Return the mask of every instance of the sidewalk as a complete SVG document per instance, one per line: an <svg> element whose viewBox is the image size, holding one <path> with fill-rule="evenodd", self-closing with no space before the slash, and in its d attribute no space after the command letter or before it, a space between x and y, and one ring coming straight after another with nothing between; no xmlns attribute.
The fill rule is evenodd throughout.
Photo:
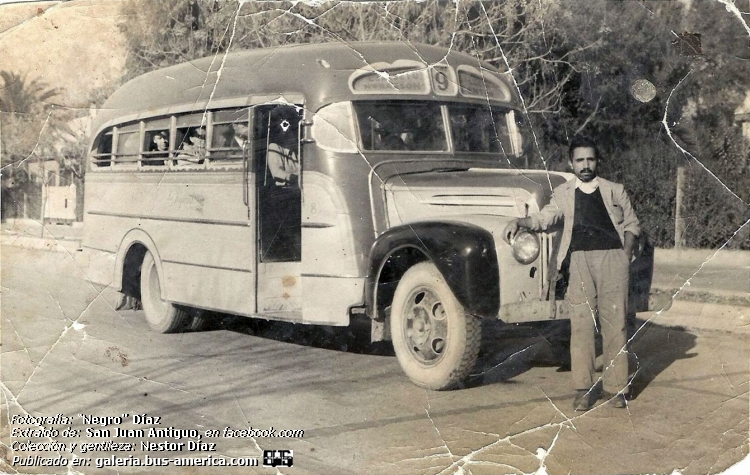
<svg viewBox="0 0 750 475"><path fill-rule="evenodd" d="M30 249L61 252L76 252L80 247L83 223L77 222L71 225L59 224L52 224L42 227L38 222L31 220L10 220L2 223L2 232L0 236L0 245L10 245Z"/></svg>
<svg viewBox="0 0 750 475"><path fill-rule="evenodd" d="M640 313L638 317L662 325L750 334L750 251L676 249L656 249L654 257L654 270L651 288L652 299L661 302L672 302L662 311L657 310Z"/></svg>
<svg viewBox="0 0 750 475"><path fill-rule="evenodd" d="M659 310L639 313L638 318L646 321L650 321L658 325L673 327L682 327L690 329L721 331L746 334L750 335L750 306L742 306L685 301L675 299L669 309L661 312Z"/></svg>
<svg viewBox="0 0 750 475"><path fill-rule="evenodd" d="M732 251L655 249L654 269L651 287L653 301L666 303L657 304L653 311L639 313L639 319L652 320L657 324L690 328L750 333L750 251ZM43 229L37 222L26 220L3 222L0 237L0 245L55 252L76 253L80 247L82 223L71 225L48 225Z"/></svg>

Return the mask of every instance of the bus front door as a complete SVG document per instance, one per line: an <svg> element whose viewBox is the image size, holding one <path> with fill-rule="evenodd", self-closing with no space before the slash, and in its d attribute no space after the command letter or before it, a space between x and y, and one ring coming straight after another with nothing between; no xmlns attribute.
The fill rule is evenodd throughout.
<svg viewBox="0 0 750 475"><path fill-rule="evenodd" d="M257 313L277 320L301 321L301 294L302 286L300 281L301 265L301 192L298 179L300 173L297 141L298 137L299 117L296 107L283 105L257 107L254 118L255 173L256 181L258 264L256 291Z"/></svg>

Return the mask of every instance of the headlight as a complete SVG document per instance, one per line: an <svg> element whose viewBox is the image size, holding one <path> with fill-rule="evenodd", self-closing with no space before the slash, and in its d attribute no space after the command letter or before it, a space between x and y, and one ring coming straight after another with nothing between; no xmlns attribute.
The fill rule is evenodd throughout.
<svg viewBox="0 0 750 475"><path fill-rule="evenodd" d="M526 265L536 260L540 252L540 242L538 236L534 233L523 231L516 235L512 245L512 252L515 259L522 264Z"/></svg>

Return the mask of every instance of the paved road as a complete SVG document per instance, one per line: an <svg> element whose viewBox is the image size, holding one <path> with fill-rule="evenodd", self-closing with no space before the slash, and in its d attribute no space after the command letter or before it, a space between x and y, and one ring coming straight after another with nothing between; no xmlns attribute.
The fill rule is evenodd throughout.
<svg viewBox="0 0 750 475"><path fill-rule="evenodd" d="M488 326L476 377L462 390L436 393L419 389L407 381L387 346L369 347L355 324L354 333L282 324L260 327L240 318L222 318L214 331L166 335L150 333L140 311L114 312L114 294L86 283L68 255L6 247L2 249L2 363L3 407L9 414L110 416L145 413L162 418L159 426L184 429L265 428L304 429L304 438L202 439L217 444L214 456L261 456L261 449L294 449L294 467L282 473L391 474L470 473L474 474L533 473L543 464L549 474L671 473L700 474L720 472L748 454L748 389L750 352L746 334L689 331L650 324L634 337L635 398L626 411L600 406L585 414L572 412L569 373L558 371L562 361L546 341L552 328ZM180 469L173 467L147 473L277 473L269 469ZM81 436L77 442L101 442L108 439L103 437ZM9 444L7 419L3 416L2 443ZM119 467L121 473L142 472L133 468ZM116 473L89 468L82 473ZM152 441L187 442L163 437ZM162 458L166 453L151 451L149 455ZM110 457L113 453L96 453L94 457ZM210 452L190 452L191 456L206 455ZM83 427L77 419L73 429Z"/></svg>
<svg viewBox="0 0 750 475"><path fill-rule="evenodd" d="M739 265L733 268L712 264L707 264L701 268L699 263L693 262L689 263L673 262L672 263L657 265L654 272L653 285L665 289L682 289L688 292L705 292L720 295L744 295L746 301L750 296L750 265L746 266Z"/></svg>

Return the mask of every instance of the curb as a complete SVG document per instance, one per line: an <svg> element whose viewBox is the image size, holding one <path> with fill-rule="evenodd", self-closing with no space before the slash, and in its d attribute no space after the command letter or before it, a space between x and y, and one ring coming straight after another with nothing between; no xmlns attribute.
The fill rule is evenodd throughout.
<svg viewBox="0 0 750 475"><path fill-rule="evenodd" d="M718 304L741 307L750 307L750 292L729 291L721 289L699 288L688 288L664 287L656 285L651 285L650 295L655 302L665 302L670 300L674 302L679 301L710 304Z"/></svg>
<svg viewBox="0 0 750 475"><path fill-rule="evenodd" d="M12 246L19 247L23 249L30 249L56 252L67 253L77 252L81 248L79 239L56 239L40 238L7 234L0 235L0 245L7 246Z"/></svg>

